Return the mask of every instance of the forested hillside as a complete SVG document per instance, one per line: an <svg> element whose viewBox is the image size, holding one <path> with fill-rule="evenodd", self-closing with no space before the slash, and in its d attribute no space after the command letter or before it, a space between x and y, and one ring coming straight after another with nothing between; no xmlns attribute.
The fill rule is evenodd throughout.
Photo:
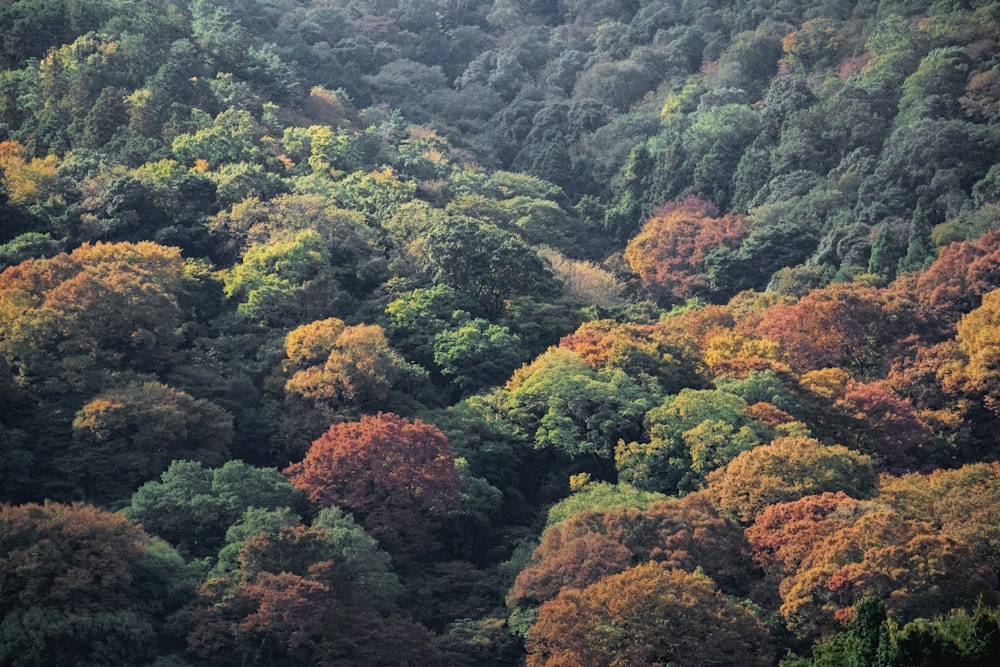
<svg viewBox="0 0 1000 667"><path fill-rule="evenodd" d="M782 667L1000 665L1000 76L1000 3L983 1L405 0L7 0L0 15L0 666L422 666L486 667L772 665Z"/></svg>

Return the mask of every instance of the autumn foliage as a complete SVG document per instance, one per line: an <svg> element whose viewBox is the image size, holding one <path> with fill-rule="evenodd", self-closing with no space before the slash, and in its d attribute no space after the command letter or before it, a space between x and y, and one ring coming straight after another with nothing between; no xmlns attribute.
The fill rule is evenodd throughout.
<svg viewBox="0 0 1000 667"><path fill-rule="evenodd" d="M16 506L0 505L0 662L7 664L122 664L153 659L163 617L178 610L195 583L185 573L183 560L164 543L152 541L141 528L130 523L122 516L79 503L68 505L48 502Z"/></svg>
<svg viewBox="0 0 1000 667"><path fill-rule="evenodd" d="M636 236L628 244L624 255L631 267L639 276L643 285L656 300L663 303L677 303L693 297L707 296L709 292L704 263L706 255L713 249L722 247L733 248L749 232L743 216L727 214L720 217L716 208L708 202L690 197L679 203L671 203L658 208Z"/></svg>
<svg viewBox="0 0 1000 667"><path fill-rule="evenodd" d="M83 245L72 252L47 259L29 260L0 273L0 353L18 373L19 384L33 390L62 392L93 380L93 375L102 372L104 367L144 370L158 368L168 361L175 348L180 314L178 296L184 284L184 263L179 250L149 242Z"/></svg>
<svg viewBox="0 0 1000 667"><path fill-rule="evenodd" d="M291 465L285 471L294 486L303 491L316 509L336 505L354 513L368 532L398 556L432 550L434 533L443 514L458 506L458 478L447 439L434 427L418 420L410 421L390 413L379 413L356 421L335 424L314 443L302 461Z"/></svg>
<svg viewBox="0 0 1000 667"><path fill-rule="evenodd" d="M865 2L586 0L19 0L0 2L0 504L0 568L0 667L369 667L657 666L918 667L1000 663L1000 166L1000 1L876 0Z"/></svg>
<svg viewBox="0 0 1000 667"><path fill-rule="evenodd" d="M609 575L648 561L655 561L671 567L692 571L700 567L723 589L734 592L743 589L751 569L741 556L744 546L741 532L737 526L719 515L704 495L692 494L684 498L659 501L642 510L631 507L621 507L603 511L581 512L549 528L532 556L532 563L520 573L508 597L508 603L538 604L554 598L559 591L568 588L583 589Z"/></svg>
<svg viewBox="0 0 1000 667"><path fill-rule="evenodd" d="M608 577L584 589L568 588L540 608L538 618L527 638L528 665L532 667L630 665L651 667L666 664L691 667L713 662L734 665L770 665L773 653L764 626L746 610L730 601L715 589L710 579L703 575L670 568L662 563L649 562Z"/></svg>

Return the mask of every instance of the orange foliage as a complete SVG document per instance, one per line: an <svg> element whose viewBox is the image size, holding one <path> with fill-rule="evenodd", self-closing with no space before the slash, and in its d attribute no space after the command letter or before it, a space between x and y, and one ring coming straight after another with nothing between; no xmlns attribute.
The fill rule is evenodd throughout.
<svg viewBox="0 0 1000 667"><path fill-rule="evenodd" d="M861 515L823 536L813 533L808 551L797 570L780 583L783 602L780 612L792 630L801 636L810 636L836 628L835 619L846 609L865 597L874 596L884 600L890 611L905 619L945 612L983 594L991 605L996 598L996 577L986 566L976 562L968 550L924 523L904 519L894 511L872 507L866 509ZM837 522L842 520L835 511L831 516Z"/></svg>
<svg viewBox="0 0 1000 667"><path fill-rule="evenodd" d="M862 502L840 491L807 496L795 501L769 505L746 530L745 535L751 547L751 555L770 572L783 576L796 572L816 542L850 523L862 506Z"/></svg>
<svg viewBox="0 0 1000 667"><path fill-rule="evenodd" d="M641 231L629 242L624 255L631 267L639 276L643 285L656 300L662 303L678 303L695 296L705 296L709 293L707 277L704 273L704 259L712 249L722 246L735 248L749 231L744 217L728 214L718 218L718 212L711 204L690 196L682 203L670 203L655 210L651 219L645 223Z"/></svg>
<svg viewBox="0 0 1000 667"><path fill-rule="evenodd" d="M532 563L520 573L508 597L510 605L518 602L536 604L551 600L562 590L569 588L582 589L610 575L650 560L689 571L701 566L725 591L740 591L746 587L749 570L741 555L744 550L743 538L737 526L720 516L705 496L691 493L682 500L672 499L654 503L644 510L628 507L582 512L546 530L541 544L532 555Z"/></svg>
<svg viewBox="0 0 1000 667"><path fill-rule="evenodd" d="M398 357L389 345L381 327L377 325L345 326L340 319L330 318L300 326L287 335L285 343L287 357L284 363L284 369L292 374L285 384L285 392L310 400L315 408L329 417L337 407L343 404L386 399L394 378Z"/></svg>
<svg viewBox="0 0 1000 667"><path fill-rule="evenodd" d="M793 424L800 423L793 416L770 403L760 402L747 406L746 414L749 419L753 420L772 428L788 424Z"/></svg>
<svg viewBox="0 0 1000 667"><path fill-rule="evenodd" d="M846 618L847 608L868 595L884 600L891 611L905 618L942 613L983 593L991 600L996 598L996 576L967 547L940 533L934 525L914 519L881 503L858 501L842 493L826 493L768 507L745 532L755 559L780 578L781 614L801 637L836 629L835 619ZM895 502L908 496L896 483Z"/></svg>
<svg viewBox="0 0 1000 667"><path fill-rule="evenodd" d="M636 345L642 345L650 342L654 326L631 323L620 324L612 320L594 320L583 323L574 333L561 338L559 347L571 350L586 361L595 370L606 367L613 347L617 343L624 341Z"/></svg>
<svg viewBox="0 0 1000 667"><path fill-rule="evenodd" d="M711 580L703 575L670 568L666 564L650 562L606 578L582 590L567 589L541 607L536 622L529 632L526 644L528 667L627 665L641 667L669 664L685 667L708 664L743 666L772 664L773 654L765 627L745 609L730 601L716 590Z"/></svg>
<svg viewBox="0 0 1000 667"><path fill-rule="evenodd" d="M1000 503L1000 462L971 464L955 470L937 470L927 475L911 474L900 477L883 476L878 500L888 504L906 518L931 522L934 528L968 548L978 562L990 564L996 572L1000 572L1000 525L996 520L996 510Z"/></svg>
<svg viewBox="0 0 1000 667"><path fill-rule="evenodd" d="M18 381L24 385L37 384L63 393L72 387L81 388L94 367L115 368L131 365L134 371L156 369L168 362L177 342L180 314L176 299L185 284L184 262L179 250L150 242L83 245L68 254L60 254L48 259L31 259L0 273L0 354L17 370Z"/></svg>
<svg viewBox="0 0 1000 667"><path fill-rule="evenodd" d="M111 513L80 503L65 505L46 501L45 505L27 504L14 507L0 504L0 528L3 556L0 561L0 620L13 610L40 607L52 609L63 608L81 614L116 611L134 604L138 598L133 586L139 560L145 552L147 537L141 527L133 526L121 514Z"/></svg>
<svg viewBox="0 0 1000 667"><path fill-rule="evenodd" d="M836 283L824 288L813 290L794 305L778 304L768 309L756 329L756 336L778 342L787 355L793 369L801 373L828 367L843 368L860 377L883 374L892 358L893 347L909 328L912 317L901 305L897 308L890 306L880 291L870 286L857 283Z"/></svg>
<svg viewBox="0 0 1000 667"><path fill-rule="evenodd" d="M729 375L734 377L743 378L755 371L771 370L777 373L790 373L790 368L784 359L784 355L779 345L772 341L746 338L730 331L713 337L708 343L705 353L705 361L712 375Z"/></svg>

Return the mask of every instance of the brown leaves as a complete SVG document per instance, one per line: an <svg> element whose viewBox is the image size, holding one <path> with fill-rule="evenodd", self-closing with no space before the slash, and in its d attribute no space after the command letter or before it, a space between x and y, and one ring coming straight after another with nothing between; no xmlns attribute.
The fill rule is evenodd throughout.
<svg viewBox="0 0 1000 667"><path fill-rule="evenodd" d="M62 607L78 611L114 610L126 606L134 597L132 586L136 563L145 551L146 536L141 528L133 526L121 514L112 514L84 504L65 505L47 502L43 505L0 506L0 609L12 611L16 608L43 607Z"/></svg>
<svg viewBox="0 0 1000 667"><path fill-rule="evenodd" d="M738 527L720 516L703 495L692 494L681 500L672 499L654 503L644 510L623 507L597 512L582 512L548 529L543 536L541 544L532 555L532 562L518 577L508 597L508 603L540 603L553 598L559 591L571 588L581 589L628 567L651 560L664 563L670 567L692 571L701 566L725 590L732 591L746 586L750 568L742 557L744 542Z"/></svg>

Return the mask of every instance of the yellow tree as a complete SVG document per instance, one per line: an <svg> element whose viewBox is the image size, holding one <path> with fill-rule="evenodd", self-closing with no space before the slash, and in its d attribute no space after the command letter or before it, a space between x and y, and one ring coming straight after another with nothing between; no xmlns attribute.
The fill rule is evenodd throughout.
<svg viewBox="0 0 1000 667"><path fill-rule="evenodd" d="M967 388L983 396L986 404L994 413L1000 414L1000 290L994 290L983 297L982 305L968 314L959 322L957 339L960 349L969 359L962 369L961 375Z"/></svg>

